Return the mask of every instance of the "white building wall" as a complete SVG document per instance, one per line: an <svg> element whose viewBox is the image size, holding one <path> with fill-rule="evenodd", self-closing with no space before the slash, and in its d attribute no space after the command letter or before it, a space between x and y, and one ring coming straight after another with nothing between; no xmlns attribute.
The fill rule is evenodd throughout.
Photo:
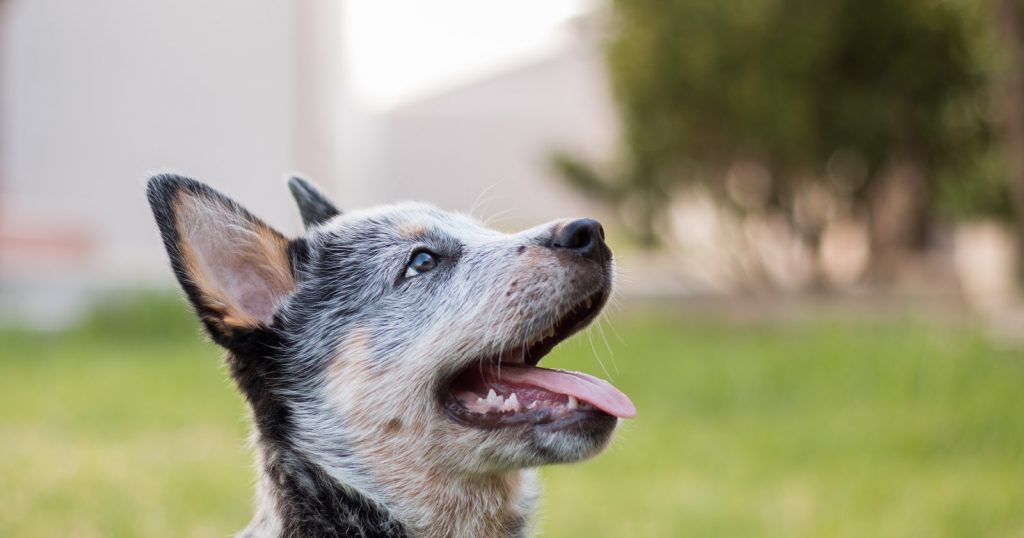
<svg viewBox="0 0 1024 538"><path fill-rule="evenodd" d="M84 289L141 284L172 285L166 261L144 194L144 179L154 171L176 171L212 182L284 232L296 232L298 220L290 204L283 178L288 170L303 169L322 174L333 169L332 155L322 150L338 118L318 116L324 99L341 99L336 93L325 96L336 75L317 48L334 46L329 36L340 23L335 0L304 0L296 3L267 0L90 0L0 0L0 315L31 318L35 307L43 317L71 308ZM81 247L55 256L42 255L31 245L41 237L64 241L70 236Z"/></svg>
<svg viewBox="0 0 1024 538"><path fill-rule="evenodd" d="M5 198L33 208L40 219L56 218L81 227L96 237L97 255L105 270L135 267L136 248L155 245L156 235L143 195L143 179L149 171L173 169L209 179L236 193L259 213L281 224L289 222L286 209L277 202L282 193L281 174L290 167L293 50L291 10L286 2L263 0L169 0L140 2L136 0L8 0L4 7L2 61L0 188ZM123 257L128 264L106 265L110 259Z"/></svg>

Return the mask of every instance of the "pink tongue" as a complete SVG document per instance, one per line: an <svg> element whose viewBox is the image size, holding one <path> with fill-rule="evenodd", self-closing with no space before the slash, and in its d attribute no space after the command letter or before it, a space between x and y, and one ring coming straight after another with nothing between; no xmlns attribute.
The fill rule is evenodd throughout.
<svg viewBox="0 0 1024 538"><path fill-rule="evenodd" d="M548 391L573 396L594 406L611 415L622 418L633 418L636 413L635 406L625 394L606 381L583 373L534 367L502 365L498 374L502 381L536 386Z"/></svg>

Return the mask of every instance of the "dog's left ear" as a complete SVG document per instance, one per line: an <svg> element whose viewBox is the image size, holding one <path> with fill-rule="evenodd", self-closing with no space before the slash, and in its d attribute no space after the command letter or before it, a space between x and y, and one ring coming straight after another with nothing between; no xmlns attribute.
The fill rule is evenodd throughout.
<svg viewBox="0 0 1024 538"><path fill-rule="evenodd" d="M303 223L306 228L325 222L341 213L330 200L312 183L298 176L292 176L288 182L289 188L298 206Z"/></svg>
<svg viewBox="0 0 1024 538"><path fill-rule="evenodd" d="M228 347L236 335L247 330L268 327L273 324L275 311L295 289L291 242L282 235L230 199L204 184L188 178L172 175L159 175L148 180L147 195L163 238L175 275L210 334L219 343Z"/></svg>

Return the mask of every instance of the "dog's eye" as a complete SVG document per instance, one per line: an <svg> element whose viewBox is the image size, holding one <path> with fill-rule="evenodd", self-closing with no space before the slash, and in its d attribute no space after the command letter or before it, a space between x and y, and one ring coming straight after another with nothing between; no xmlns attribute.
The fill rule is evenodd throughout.
<svg viewBox="0 0 1024 538"><path fill-rule="evenodd" d="M430 251L421 249L413 253L407 265L404 275L407 278L415 276L431 270L435 268L437 264L437 256Z"/></svg>

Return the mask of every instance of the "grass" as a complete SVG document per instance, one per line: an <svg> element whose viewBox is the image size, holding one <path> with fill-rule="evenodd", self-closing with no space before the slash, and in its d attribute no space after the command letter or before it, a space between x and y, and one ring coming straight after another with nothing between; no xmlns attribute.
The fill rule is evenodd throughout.
<svg viewBox="0 0 1024 538"><path fill-rule="evenodd" d="M544 468L540 528L542 536L572 536L1024 537L1024 353L996 349L972 329L906 321L820 321L782 326L753 326L643 313L620 316L608 338L615 364L599 335L593 334L597 350L617 385L633 397L640 416L622 427L611 449L584 465ZM227 536L243 527L251 514L253 475L244 405L228 382L215 347L202 342L181 304L161 302L147 308L109 307L76 331L43 337L14 329L0 334L0 536ZM585 336L560 347L545 363L604 375Z"/></svg>

